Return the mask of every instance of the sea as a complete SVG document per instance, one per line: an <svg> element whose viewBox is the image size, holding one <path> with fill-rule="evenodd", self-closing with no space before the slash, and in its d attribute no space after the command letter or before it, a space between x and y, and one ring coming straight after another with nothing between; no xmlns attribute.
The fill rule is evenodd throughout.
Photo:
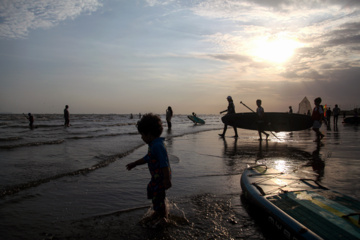
<svg viewBox="0 0 360 240"><path fill-rule="evenodd" d="M186 115L175 115L172 119L172 130L167 128L165 115L160 115L164 129L163 134L171 163L173 187L168 191L167 198L170 216L170 226L161 230L138 224L151 210L151 203L146 198L146 185L150 177L146 164L127 172L125 165L146 155L147 147L137 131L136 124L141 116L135 115L131 118L129 114L71 114L70 127L64 127L63 115L57 114L35 114L34 128L29 127L27 118L21 114L0 114L0 239L277 239L260 225L241 197L240 176L247 165L266 164L279 170L314 179L328 187L358 199L360 195L360 152L359 147L360 135L359 126L342 124L340 118L337 127L331 123L321 129L325 136L321 143L314 143L315 135L311 130L271 134L269 141L258 141L258 132L239 129L239 138L233 138L233 129L229 126L225 139L218 136L222 131L221 115L198 115L207 123L200 125L192 123Z"/></svg>

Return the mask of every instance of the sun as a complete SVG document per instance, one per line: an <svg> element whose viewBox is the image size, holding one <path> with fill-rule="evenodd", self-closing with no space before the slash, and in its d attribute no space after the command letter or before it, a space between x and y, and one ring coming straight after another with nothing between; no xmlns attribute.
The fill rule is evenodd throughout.
<svg viewBox="0 0 360 240"><path fill-rule="evenodd" d="M276 63L282 63L289 59L294 53L295 49L301 47L302 45L297 39L289 37L283 34L277 34L279 35L269 37L269 36L259 38L254 41L254 47L251 55L253 55L256 61L268 61Z"/></svg>

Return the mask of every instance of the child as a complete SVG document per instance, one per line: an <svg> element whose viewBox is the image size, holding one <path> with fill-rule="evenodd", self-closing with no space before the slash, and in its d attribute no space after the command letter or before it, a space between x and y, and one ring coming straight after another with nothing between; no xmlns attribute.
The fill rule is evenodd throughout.
<svg viewBox="0 0 360 240"><path fill-rule="evenodd" d="M261 106L262 102L259 98L257 101L256 99L256 103L258 107L256 111L256 112L258 116L258 128L259 140L262 140L262 133L266 135L266 140L268 139L269 135L263 131L264 123L264 110Z"/></svg>
<svg viewBox="0 0 360 240"><path fill-rule="evenodd" d="M142 158L126 165L127 169L130 170L138 165L141 165L147 163L151 174L151 180L147 187L147 193L148 199L152 199L154 213L150 218L155 226L160 223L164 224L167 222L168 214L165 204L165 190L169 189L172 186L171 181L171 170L167 152L164 142L164 138L159 138L163 130L161 119L158 116L151 114L145 114L137 124L138 130L144 142L148 144L148 153Z"/></svg>
<svg viewBox="0 0 360 240"><path fill-rule="evenodd" d="M316 135L315 143L316 142L320 142L320 141L324 136L319 130L322 124L322 121L324 117L324 112L322 106L320 106L322 99L319 97L314 100L315 106L313 110L312 116L313 126L313 131L315 131Z"/></svg>

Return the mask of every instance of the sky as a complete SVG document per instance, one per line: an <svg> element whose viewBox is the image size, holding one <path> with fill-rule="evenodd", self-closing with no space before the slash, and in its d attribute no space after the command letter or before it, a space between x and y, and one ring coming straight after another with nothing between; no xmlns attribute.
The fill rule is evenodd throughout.
<svg viewBox="0 0 360 240"><path fill-rule="evenodd" d="M167 107L171 106L175 114L216 114L227 108L227 95L233 97L237 113L250 111L240 103L240 100L255 111L257 98L262 100L265 112L286 112L291 105L296 113L300 101L306 96L313 106L313 99L321 97L325 106L334 107L337 103L341 109L352 109L360 106L360 0L212 0L68 0L0 0L0 113L62 113L65 105L69 105L70 113L126 114L150 112L164 114Z"/></svg>

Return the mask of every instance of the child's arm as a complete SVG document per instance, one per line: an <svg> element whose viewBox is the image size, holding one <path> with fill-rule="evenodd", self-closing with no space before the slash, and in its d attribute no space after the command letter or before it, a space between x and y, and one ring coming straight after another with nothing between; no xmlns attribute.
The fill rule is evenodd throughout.
<svg viewBox="0 0 360 240"><path fill-rule="evenodd" d="M133 162L126 165L127 170L130 170L138 165L141 165L146 163L144 159L142 158L138 160Z"/></svg>
<svg viewBox="0 0 360 240"><path fill-rule="evenodd" d="M163 167L165 168L161 168L162 173L163 171L163 175L164 177L163 182L165 189L169 189L172 185L170 177L170 172L169 167Z"/></svg>

